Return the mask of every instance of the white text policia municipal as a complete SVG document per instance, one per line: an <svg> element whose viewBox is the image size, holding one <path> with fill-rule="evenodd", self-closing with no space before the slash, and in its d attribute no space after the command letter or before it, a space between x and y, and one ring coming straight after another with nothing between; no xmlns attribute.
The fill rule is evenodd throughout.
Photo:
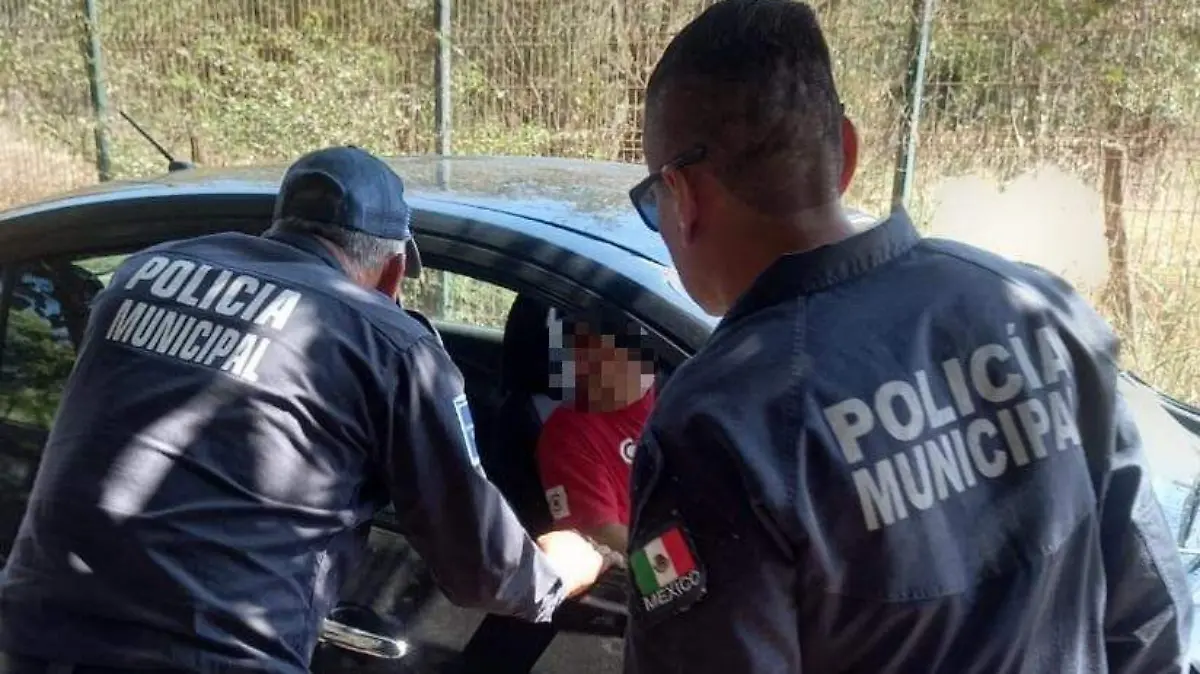
<svg viewBox="0 0 1200 674"><path fill-rule="evenodd" d="M867 530L875 530L904 520L917 511L927 510L987 480L997 479L1011 469L1024 467L1049 457L1050 453L1081 449L1081 439L1075 420L1074 385L1066 350L1056 331L1046 326L1035 332L1035 344L1027 346L1010 323L1008 344L984 344L967 357L943 361L938 372L917 371L909 378L893 380L879 386L870 401L852 397L823 409L852 473ZM881 436L870 437L880 426L889 439L880 444ZM864 445L874 460L864 465ZM934 376L942 386L932 385Z"/></svg>
<svg viewBox="0 0 1200 674"><path fill-rule="evenodd" d="M175 310L155 303L133 299L123 300L106 332L106 339L188 362L212 367L249 381L257 381L257 368L271 344L271 339L260 333L265 326L277 332L283 330L301 298L300 293L248 275L224 270L186 260L155 256L142 265L124 285L124 290L132 290L140 284L150 283L149 294L161 303L172 302L188 309ZM244 326L230 327L230 321L244 322ZM193 316L188 310L204 312Z"/></svg>

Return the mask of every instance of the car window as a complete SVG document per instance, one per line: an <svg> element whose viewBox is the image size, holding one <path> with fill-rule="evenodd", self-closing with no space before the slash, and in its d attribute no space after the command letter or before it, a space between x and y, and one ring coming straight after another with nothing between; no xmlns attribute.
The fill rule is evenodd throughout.
<svg viewBox="0 0 1200 674"><path fill-rule="evenodd" d="M106 256L93 258L82 260L77 263L79 267L93 274L102 285L106 287L109 283L113 274L119 266L130 254L117 254Z"/></svg>
<svg viewBox="0 0 1200 674"><path fill-rule="evenodd" d="M503 329L509 310L516 298L516 293L510 289L478 279L451 272L426 268L419 279L405 282L402 299L405 306L419 311L433 321L487 328Z"/></svg>
<svg viewBox="0 0 1200 674"><path fill-rule="evenodd" d="M1118 379L1118 390L1128 407L1137 425L1146 458L1151 470L1151 485L1159 501L1168 524L1183 558L1194 600L1200 599L1200 526L1196 525L1200 517L1200 436L1196 433L1200 425L1200 417L1195 410L1146 385L1135 377L1127 375Z"/></svg>
<svg viewBox="0 0 1200 674"><path fill-rule="evenodd" d="M110 276L99 262L108 258L78 260L43 260L21 266L13 271L12 297L7 311L0 376L0 546L5 546L15 535L43 447L86 324L91 301Z"/></svg>

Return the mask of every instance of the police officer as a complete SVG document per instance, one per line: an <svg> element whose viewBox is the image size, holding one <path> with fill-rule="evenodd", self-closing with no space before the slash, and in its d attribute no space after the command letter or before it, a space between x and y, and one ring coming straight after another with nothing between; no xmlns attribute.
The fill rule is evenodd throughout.
<svg viewBox="0 0 1200 674"><path fill-rule="evenodd" d="M660 231L690 295L720 322L707 345L666 383L638 450L633 471L630 561L635 588L627 652L627 672L709 672L1072 673L1182 671L1191 617L1190 599L1180 560L1151 488L1137 430L1115 389L1116 342L1108 327L1064 282L1042 271L957 243L920 238L902 210L866 231L856 231L839 203L855 169L855 137L835 90L828 49L812 9L792 0L726 0L713 4L672 40L650 77L646 94L644 152L652 174L630 192L646 224Z"/></svg>
<svg viewBox="0 0 1200 674"><path fill-rule="evenodd" d="M64 671L63 664L94 671L306 672L321 624L361 554L372 515L390 499L404 533L453 602L545 623L563 599L595 581L601 557L585 540L569 531L541 539L541 552L480 468L462 378L429 326L400 309L394 299L402 278L420 272L401 180L385 163L358 148L319 150L298 160L284 176L271 228L262 238L229 232L154 247L128 257L95 302L77 364L67 384L0 593L0 672Z"/></svg>

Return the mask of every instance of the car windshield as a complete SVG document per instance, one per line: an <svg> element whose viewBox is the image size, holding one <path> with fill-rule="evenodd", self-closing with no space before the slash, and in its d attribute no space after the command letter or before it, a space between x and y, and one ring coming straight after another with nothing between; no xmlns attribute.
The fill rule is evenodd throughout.
<svg viewBox="0 0 1200 674"><path fill-rule="evenodd" d="M1120 392L1136 419L1147 459L1152 469L1151 483L1160 502L1171 530L1183 556L1194 601L1200 602L1200 528L1196 523L1200 509L1200 429L1200 415L1131 377L1121 379Z"/></svg>

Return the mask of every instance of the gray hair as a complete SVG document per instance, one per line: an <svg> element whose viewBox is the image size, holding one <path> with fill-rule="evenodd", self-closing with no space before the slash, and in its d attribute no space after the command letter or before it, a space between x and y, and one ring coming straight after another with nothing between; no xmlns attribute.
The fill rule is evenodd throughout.
<svg viewBox="0 0 1200 674"><path fill-rule="evenodd" d="M351 263L361 269L373 269L381 265L390 257L405 254L405 241L376 237L358 231L323 222L312 221L294 217L286 217L274 222L267 233L290 233L317 237L327 240L343 251Z"/></svg>

